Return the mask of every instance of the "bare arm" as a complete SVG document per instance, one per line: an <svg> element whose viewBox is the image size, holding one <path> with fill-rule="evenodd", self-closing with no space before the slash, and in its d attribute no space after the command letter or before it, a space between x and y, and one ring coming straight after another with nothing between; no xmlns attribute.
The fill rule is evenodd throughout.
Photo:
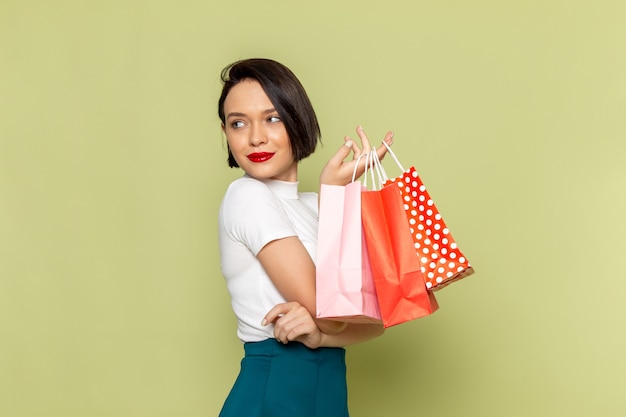
<svg viewBox="0 0 626 417"><path fill-rule="evenodd" d="M340 333L332 335L330 334L322 333L320 344L320 347L342 347L363 342L380 336L384 333L384 328L382 324L361 324L349 323L346 328Z"/></svg>
<svg viewBox="0 0 626 417"><path fill-rule="evenodd" d="M266 272L282 296L289 302L295 302L304 307L320 329L324 332L330 334L338 333L346 327L345 323L323 319L315 319L316 311L315 266L306 249L298 237L292 236L270 242L261 250L257 256Z"/></svg>
<svg viewBox="0 0 626 417"><path fill-rule="evenodd" d="M281 342L286 343L291 340L295 340L300 342L311 348L326 347L342 347L366 341L379 336L383 334L384 329L382 324L364 324L348 323L341 332L333 334L324 333L317 327L311 316L305 308L296 302L288 302L274 306L266 315L263 322L265 324L274 323L274 334L276 339Z"/></svg>

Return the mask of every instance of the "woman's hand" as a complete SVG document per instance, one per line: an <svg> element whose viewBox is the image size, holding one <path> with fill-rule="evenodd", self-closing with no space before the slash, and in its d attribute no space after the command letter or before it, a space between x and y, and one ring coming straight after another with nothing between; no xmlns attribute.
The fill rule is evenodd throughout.
<svg viewBox="0 0 626 417"><path fill-rule="evenodd" d="M274 324L274 336L276 340L284 344L290 341L297 341L312 349L324 346L329 347L342 347L363 342L382 335L384 331L383 323L346 323L334 322L340 326L341 330L335 333L329 333L321 330L307 309L297 302L287 302L275 305L266 315L263 320L262 325Z"/></svg>
<svg viewBox="0 0 626 417"><path fill-rule="evenodd" d="M285 344L291 341L297 341L302 343L308 347L314 349L320 346L322 339L322 333L308 310L297 302L288 302L275 305L265 316L262 323L263 325L274 324L274 336L277 341Z"/></svg>
<svg viewBox="0 0 626 417"><path fill-rule="evenodd" d="M363 173L365 169L365 158L359 158L360 155L365 154L371 151L371 145L362 127L358 126L356 130L362 145L361 149L348 135L344 139L345 143L329 161L323 169L320 176L320 184L337 185L345 185L351 182L356 163L359 162L356 172L355 178L359 178ZM385 136L383 140L390 146L393 142L393 132L389 131ZM387 150L385 146L381 146L376 149L379 159L382 159ZM353 156L351 160L345 160L352 151Z"/></svg>

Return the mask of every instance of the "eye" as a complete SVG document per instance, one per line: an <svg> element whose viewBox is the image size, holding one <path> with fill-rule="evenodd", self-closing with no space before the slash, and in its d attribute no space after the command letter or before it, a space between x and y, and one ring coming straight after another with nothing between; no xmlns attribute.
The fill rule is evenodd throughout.
<svg viewBox="0 0 626 417"><path fill-rule="evenodd" d="M236 121L231 122L231 127L235 129L237 129L243 127L244 124L243 121L239 120L234 120Z"/></svg>
<svg viewBox="0 0 626 417"><path fill-rule="evenodd" d="M279 116L275 115L268 117L268 121L271 123L277 123L281 121L281 118Z"/></svg>

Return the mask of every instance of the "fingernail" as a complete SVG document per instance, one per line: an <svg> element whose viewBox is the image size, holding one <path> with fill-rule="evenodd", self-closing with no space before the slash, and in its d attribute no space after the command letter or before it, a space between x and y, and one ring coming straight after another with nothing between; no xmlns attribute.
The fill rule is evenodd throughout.
<svg viewBox="0 0 626 417"><path fill-rule="evenodd" d="M263 326L267 325L267 320L264 318L262 321L261 325Z"/></svg>
<svg viewBox="0 0 626 417"><path fill-rule="evenodd" d="M349 148L351 148L353 144L354 143L350 140L346 141L344 145Z"/></svg>
<svg viewBox="0 0 626 417"><path fill-rule="evenodd" d="M393 131L392 131L390 135L390 138L393 139L395 134Z"/></svg>
<svg viewBox="0 0 626 417"><path fill-rule="evenodd" d="M360 124L359 126L358 124L357 129L363 131L363 128Z"/></svg>

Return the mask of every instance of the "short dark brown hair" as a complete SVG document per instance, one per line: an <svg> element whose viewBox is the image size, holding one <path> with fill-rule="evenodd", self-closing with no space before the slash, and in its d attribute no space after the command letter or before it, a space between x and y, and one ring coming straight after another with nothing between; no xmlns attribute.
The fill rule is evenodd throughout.
<svg viewBox="0 0 626 417"><path fill-rule="evenodd" d="M281 63L269 59L253 58L234 62L223 69L221 75L223 87L218 104L218 114L223 125L225 124L224 103L231 89L240 82L244 80L255 80L259 83L274 106L285 126L290 142L295 161L300 161L313 153L321 137L320 129L315 112L303 86L292 71ZM228 163L230 167L239 167L229 148L228 151Z"/></svg>

